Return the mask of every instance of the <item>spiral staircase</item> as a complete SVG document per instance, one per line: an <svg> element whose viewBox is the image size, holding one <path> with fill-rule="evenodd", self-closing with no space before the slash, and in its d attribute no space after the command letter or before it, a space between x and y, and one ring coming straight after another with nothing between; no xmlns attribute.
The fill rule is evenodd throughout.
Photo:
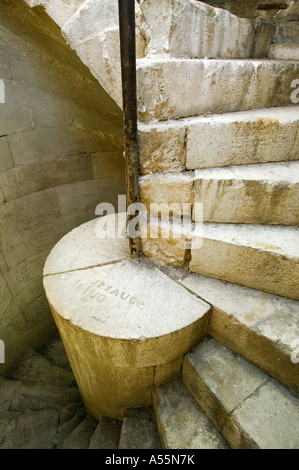
<svg viewBox="0 0 299 470"><path fill-rule="evenodd" d="M85 409L59 338L38 351L28 349L1 382L0 403L1 448L160 449L299 448L298 406L299 374L298 362L299 304L299 115L295 85L299 75L297 29L287 22L276 25L235 16L224 10L193 0L163 1L145 0L137 4L137 62L141 200L148 208L151 203L188 204L192 211L193 229L202 221L194 209L196 201L204 204L202 247L187 247L185 239L143 239L143 253L170 279L207 304L209 315L206 337L187 353L178 368L177 379L153 389L152 406L127 410L122 422L105 416L97 422ZM44 10L57 23L70 46L121 108L121 93L117 9L117 1L101 1L27 0L30 7Z"/></svg>

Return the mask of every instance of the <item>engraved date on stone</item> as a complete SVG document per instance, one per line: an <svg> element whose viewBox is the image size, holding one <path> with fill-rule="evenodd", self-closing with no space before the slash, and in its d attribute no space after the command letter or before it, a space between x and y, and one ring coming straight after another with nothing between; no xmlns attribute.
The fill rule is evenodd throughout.
<svg viewBox="0 0 299 470"><path fill-rule="evenodd" d="M140 309L143 309L145 303L124 290L115 287L102 280L98 280L90 283L85 283L79 280L72 285L77 291L81 292L81 299L87 301L93 299L100 303L104 301L108 297L115 297L122 301L127 303L130 305L134 305Z"/></svg>

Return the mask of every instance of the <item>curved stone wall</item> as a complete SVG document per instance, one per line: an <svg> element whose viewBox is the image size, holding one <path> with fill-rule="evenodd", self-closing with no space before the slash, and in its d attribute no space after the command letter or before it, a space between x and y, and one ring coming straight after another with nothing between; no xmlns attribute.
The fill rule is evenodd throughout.
<svg viewBox="0 0 299 470"><path fill-rule="evenodd" d="M5 89L0 109L0 338L5 344L5 364L0 364L0 374L4 373L28 344L39 348L55 328L42 288L42 268L50 250L61 237L73 228L94 217L94 211L97 204L104 201L116 204L118 194L125 194L122 130L122 115L120 110L64 41L56 25L40 12L34 12L20 0L3 1L0 6L0 80Z"/></svg>

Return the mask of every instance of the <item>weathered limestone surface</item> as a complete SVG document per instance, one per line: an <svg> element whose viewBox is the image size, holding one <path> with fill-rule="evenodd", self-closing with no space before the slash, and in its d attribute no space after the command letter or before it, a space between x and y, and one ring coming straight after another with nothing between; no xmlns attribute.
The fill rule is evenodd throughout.
<svg viewBox="0 0 299 470"><path fill-rule="evenodd" d="M286 22L282 22L277 25L275 29L274 42L287 43L298 43L299 41L299 21L288 21Z"/></svg>
<svg viewBox="0 0 299 470"><path fill-rule="evenodd" d="M299 126L299 111L297 106L290 106L283 108L258 109L250 111L202 117L186 122L187 134L187 145L186 168L191 169L232 165L247 164L294 160L298 159L299 141L297 137Z"/></svg>
<svg viewBox="0 0 299 470"><path fill-rule="evenodd" d="M231 351L213 339L203 341L191 352L185 358L183 368L183 380L190 392L202 407L207 415L219 430L232 448L291 449L298 448L298 398L287 389L239 356L234 355Z"/></svg>
<svg viewBox="0 0 299 470"><path fill-rule="evenodd" d="M191 249L191 261L189 265L190 271L228 281L294 299L299 301L299 269L298 256L299 232L297 227L292 227L238 224L207 224L203 228L203 242L200 247Z"/></svg>
<svg viewBox="0 0 299 470"><path fill-rule="evenodd" d="M202 202L203 207L204 222L232 223L265 224L299 225L299 162L290 162L288 163L270 163L264 164L235 166L220 168L214 168L195 171L194 196L194 204ZM198 219L194 210L193 220L203 221Z"/></svg>
<svg viewBox="0 0 299 470"><path fill-rule="evenodd" d="M144 22L140 24L146 38L146 52L148 56L155 54L167 53L173 56L180 57L214 58L218 57L227 58L243 58L250 57L253 42L254 26L250 20L238 18L224 10L211 7L202 2L196 2L192 0L180 0L175 2L153 0L141 2L141 10L144 16ZM198 34L194 34L196 30Z"/></svg>
<svg viewBox="0 0 299 470"><path fill-rule="evenodd" d="M90 440L88 449L117 449L119 446L120 434L122 425L120 421L113 420L107 417L103 417L97 426Z"/></svg>
<svg viewBox="0 0 299 470"><path fill-rule="evenodd" d="M158 216L158 208L162 215L166 213L167 216L169 213L169 206L172 205L172 211L174 216L181 216L185 206L185 211L193 202L193 188L194 176L193 172L179 174L174 174L150 175L141 177L139 181L140 187L140 193L141 201L145 206L148 212L153 217ZM168 207L162 208L165 203ZM157 208L157 213L154 212Z"/></svg>
<svg viewBox="0 0 299 470"><path fill-rule="evenodd" d="M229 448L227 444L189 393L184 385L180 380L176 380L157 388L154 393L154 407L159 430L163 446L163 448L170 449L224 449Z"/></svg>
<svg viewBox="0 0 299 470"><path fill-rule="evenodd" d="M202 168L281 161L298 160L299 140L298 136L299 116L298 106L283 107L271 108L220 114L162 122L151 122L147 124L138 122L140 149L140 168L141 174L149 174L157 172L182 172L185 168L190 170Z"/></svg>
<svg viewBox="0 0 299 470"><path fill-rule="evenodd" d="M119 445L119 449L160 449L161 445L155 417L151 407L127 410L123 420L120 437Z"/></svg>
<svg viewBox="0 0 299 470"><path fill-rule="evenodd" d="M164 59L139 59L137 66L137 74L139 85L138 97L139 107L139 119L144 122L148 122L153 119L161 121L173 118L187 117L207 113L219 113L288 105L292 104L290 91L292 81L298 77L299 62L293 61L249 60L212 60L199 59L195 60L185 59Z"/></svg>
<svg viewBox="0 0 299 470"><path fill-rule="evenodd" d="M283 44L275 43L270 46L268 56L273 59L290 60L299 60L299 48L298 44Z"/></svg>
<svg viewBox="0 0 299 470"><path fill-rule="evenodd" d="M295 362L298 343L299 327L298 321L299 305L298 301L293 300L226 282L191 273L181 283L214 307L212 313L208 329L208 333L221 343L267 372L288 387L298 392L299 388L299 367Z"/></svg>
<svg viewBox="0 0 299 470"><path fill-rule="evenodd" d="M240 0L208 0L205 2L214 6L224 8L237 15L244 17L279 23L283 21L288 21L298 20L299 14L299 6L297 2L293 0L284 0L279 2L276 0L267 0L262 2L259 0L252 0L248 1Z"/></svg>
<svg viewBox="0 0 299 470"><path fill-rule="evenodd" d="M178 172L184 169L186 157L185 139L186 133L186 126L184 121L172 121L161 123L152 122L151 124L138 123L139 143L140 154L139 158L141 174L149 174L157 172Z"/></svg>
<svg viewBox="0 0 299 470"><path fill-rule="evenodd" d="M177 375L182 355L201 338L205 335L210 311L210 307L160 271L146 260L136 261L128 259L128 241L124 239L98 240L99 231L96 225L99 221L109 224L113 215L83 225L70 233L55 246L44 269L44 285L48 301L64 343L71 365L84 401L90 413L97 418L105 414L113 418L122 419L125 408L150 405L152 387ZM122 227L126 217L122 216ZM157 285L159 285L159 296L157 296ZM156 377L155 369L158 365L158 373ZM124 241L127 245L125 252ZM181 308L177 309L179 303Z"/></svg>

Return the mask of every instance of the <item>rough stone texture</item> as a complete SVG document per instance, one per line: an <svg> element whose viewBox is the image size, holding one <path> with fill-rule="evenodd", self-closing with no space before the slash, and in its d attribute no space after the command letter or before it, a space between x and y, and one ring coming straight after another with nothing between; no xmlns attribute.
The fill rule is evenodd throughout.
<svg viewBox="0 0 299 470"><path fill-rule="evenodd" d="M72 432L69 436L65 439L60 448L63 449L88 449L91 438L96 428L97 424L96 420L92 416L88 415Z"/></svg>
<svg viewBox="0 0 299 470"><path fill-rule="evenodd" d="M53 385L60 385L68 387L74 385L75 380L73 375L71 372L52 363L44 356L29 350L17 362L9 373L8 377L13 380L20 380L39 383L49 383Z"/></svg>
<svg viewBox="0 0 299 470"><path fill-rule="evenodd" d="M298 448L298 398L280 384L240 357L235 355L222 345L212 339L203 341L190 353L186 356L183 368L183 379L191 393L203 407L208 416L221 431L224 437L232 448L291 449Z"/></svg>
<svg viewBox="0 0 299 470"><path fill-rule="evenodd" d="M26 2L31 8L35 7L39 7L43 8L52 19L61 27L66 23L69 19L84 2L86 0L25 0Z"/></svg>
<svg viewBox="0 0 299 470"><path fill-rule="evenodd" d="M237 15L243 17L268 21L275 23L279 23L282 21L290 20L290 21L298 19L299 15L299 7L297 2L293 0L285 0L281 1L273 0L249 0L245 2L244 0L208 0L205 2L218 7L224 8Z"/></svg>
<svg viewBox="0 0 299 470"><path fill-rule="evenodd" d="M288 387L299 392L299 366L291 360L296 352L297 340L299 333L298 317L299 307L298 301L292 300L218 280L195 274L189 274L181 283L214 307L212 313L208 328L208 333L221 343L261 368Z"/></svg>
<svg viewBox="0 0 299 470"><path fill-rule="evenodd" d="M64 346L60 337L56 337L50 341L44 346L41 348L40 352L53 363L60 367L65 367L69 365L69 363Z"/></svg>
<svg viewBox="0 0 299 470"><path fill-rule="evenodd" d="M243 285L249 287L292 298L298 300L299 296L298 287L299 280L298 243L299 232L297 227L292 227L238 224L204 224L203 231L203 242L200 247L191 249L191 261L189 265L190 271Z"/></svg>
<svg viewBox="0 0 299 470"><path fill-rule="evenodd" d="M170 449L224 449L229 448L227 444L209 420L181 382L178 380L157 388L154 393L154 407L163 448Z"/></svg>
<svg viewBox="0 0 299 470"><path fill-rule="evenodd" d="M221 431L226 420L232 411L236 408L250 395L259 387L268 380L268 376L242 358L234 355L231 351L213 339L208 340L206 339L200 343L190 352L185 357L182 372L183 381L192 395L199 404L205 413L214 424L219 431Z"/></svg>
<svg viewBox="0 0 299 470"><path fill-rule="evenodd" d="M119 445L120 435L122 424L120 421L117 421L104 416L99 423L96 428L91 438L88 449L118 449Z"/></svg>
<svg viewBox="0 0 299 470"><path fill-rule="evenodd" d="M0 318L0 337L5 343L6 363L0 365L0 373L4 374L28 344L38 348L50 337L55 328L44 296L42 284L42 267L51 248L63 235L76 226L94 217L95 206L102 201L115 203L118 193L125 193L124 163L119 157L122 147L122 116L116 105L67 45L55 25L40 8L30 9L23 1L14 0L0 3L0 36L1 78L5 84L5 103L1 104L0 123L0 252L1 301ZM43 3L49 13L55 12L63 17L67 9L71 14L80 2L57 1L31 2L31 6ZM118 167L107 164L108 156L118 162Z"/></svg>
<svg viewBox="0 0 299 470"><path fill-rule="evenodd" d="M285 388L273 380L269 380L244 401L238 409L235 409L226 422L222 432L224 436L230 444L232 448L249 448L272 449L298 449L299 444L298 439L299 406L298 397L294 396Z"/></svg>
<svg viewBox="0 0 299 470"><path fill-rule="evenodd" d="M272 24L261 21L255 21L255 31L253 40L252 55L253 58L262 58L266 57L270 46L270 44L273 39L274 32L275 30Z"/></svg>
<svg viewBox="0 0 299 470"><path fill-rule="evenodd" d="M157 172L178 172L184 169L186 157L185 138L186 130L183 122L172 121L164 123L153 123L146 125L140 122L138 125L139 136L140 162L140 174L149 174Z"/></svg>
<svg viewBox="0 0 299 470"><path fill-rule="evenodd" d="M160 449L161 445L155 417L152 408L146 408L132 409L127 411L124 417L120 436L119 449Z"/></svg>
<svg viewBox="0 0 299 470"><path fill-rule="evenodd" d="M298 134L299 114L297 106L283 107L253 110L242 112L218 114L206 116L161 122L139 123L140 163L141 174L149 174L157 172L181 172L185 167L190 170L211 167L219 167L231 165L247 164L294 160L298 160L299 144Z"/></svg>
<svg viewBox="0 0 299 470"><path fill-rule="evenodd" d="M203 212L204 222L231 223L264 224L299 225L299 163L294 161L289 163L268 163L264 164L235 166L200 170L196 170L194 188L194 204L203 203ZM202 218L198 219L194 210L193 220L201 222Z"/></svg>
<svg viewBox="0 0 299 470"><path fill-rule="evenodd" d="M192 172L180 174L149 175L141 177L139 181L140 189L140 199L146 208L151 217L158 217L158 212L162 215L169 215L169 206L171 205L173 216L179 216L183 215L184 207L188 214L193 200L192 195L194 176ZM164 208L163 204L168 205ZM155 208L157 211L155 214Z"/></svg>
<svg viewBox="0 0 299 470"><path fill-rule="evenodd" d="M161 219L153 218L145 221L142 217L140 221L140 231L142 242L142 250L144 255L160 263L177 268L182 268L189 262L189 252L193 238L194 230L193 232L194 225L186 219L187 220L176 218L172 219L165 216ZM199 225L197 223L197 231Z"/></svg>
<svg viewBox="0 0 299 470"><path fill-rule="evenodd" d="M146 38L146 55L151 55L165 53L178 57L214 58L218 57L227 58L243 58L250 57L254 32L253 23L249 20L238 18L224 10L212 8L204 3L187 0L181 0L174 2L155 0L141 2L140 6L144 17L144 22L141 27ZM194 35L195 30L198 34Z"/></svg>
<svg viewBox="0 0 299 470"><path fill-rule="evenodd" d="M275 29L274 42L285 43L298 43L299 41L299 21L289 21L287 22L283 22L277 25Z"/></svg>
<svg viewBox="0 0 299 470"><path fill-rule="evenodd" d="M230 112L275 106L282 106L291 104L291 82L298 77L299 62L290 61L252 60L214 60L162 59L158 59L142 59L137 63L139 119L144 122L148 122L153 119L161 121L169 119L192 116L200 114Z"/></svg>
<svg viewBox="0 0 299 470"><path fill-rule="evenodd" d="M198 118L193 121L187 122L187 147L186 168L191 169L221 166L293 160L298 159L299 148L295 138L298 133L299 114L297 105L284 108L277 108L265 109L211 116Z"/></svg>
<svg viewBox="0 0 299 470"><path fill-rule="evenodd" d="M298 61L299 59L299 46L294 44L281 44L277 43L271 45L269 51L268 56L273 59L288 60L294 60Z"/></svg>
<svg viewBox="0 0 299 470"><path fill-rule="evenodd" d="M104 239L101 254L100 244L97 257L91 248L96 246L97 240L93 222L80 227L57 244L64 247L66 264L63 270L58 250L57 266L55 266L55 247L51 256L51 271L45 268L45 272L60 273L44 275L44 285L50 306L68 354L75 377L88 410L96 417L105 414L113 418L122 419L125 407L145 406L151 403L151 390L154 384L154 366L170 363L170 369L175 377L178 373L177 360L194 344L205 335L209 314L209 306L170 279L145 259L140 262L130 260L118 255L119 251L124 254L124 239L115 239L114 243L120 245L110 254ZM156 386L159 375L164 383L166 373L161 370L155 381ZM101 220L105 223L112 219L110 215ZM79 249L83 239L89 243ZM158 298L156 292L157 282L160 286ZM176 307L179 302L182 306L178 312ZM163 311L163 321L161 324L161 311Z"/></svg>
<svg viewBox="0 0 299 470"><path fill-rule="evenodd" d="M0 449L48 448L46 442L49 438L49 428L52 430L57 430L59 418L58 412L54 410L41 410L37 411L8 412L0 417L0 432L1 436L0 441ZM34 445L32 441L39 441L39 445ZM43 438L46 440L42 442Z"/></svg>

